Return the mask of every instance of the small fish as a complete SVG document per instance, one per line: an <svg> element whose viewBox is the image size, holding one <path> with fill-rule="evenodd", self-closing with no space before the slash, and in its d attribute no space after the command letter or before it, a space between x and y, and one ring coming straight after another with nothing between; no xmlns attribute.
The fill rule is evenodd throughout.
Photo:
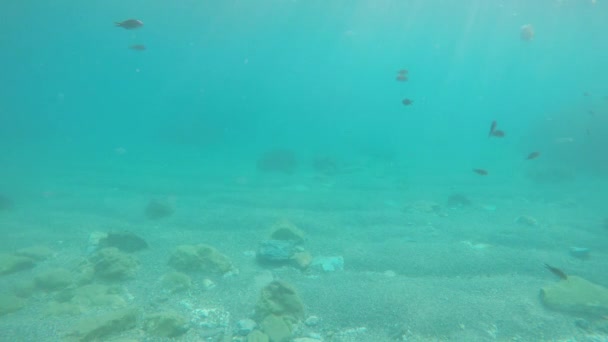
<svg viewBox="0 0 608 342"><path fill-rule="evenodd" d="M408 74L409 71L406 69L400 69L397 73L401 75L405 75Z"/></svg>
<svg viewBox="0 0 608 342"><path fill-rule="evenodd" d="M399 74L396 76L396 80L400 82L403 82L408 81L408 78L406 74Z"/></svg>
<svg viewBox="0 0 608 342"><path fill-rule="evenodd" d="M495 120L493 121L492 121L490 130L488 136L488 137L492 136L492 135L494 132L497 126L497 121Z"/></svg>
<svg viewBox="0 0 608 342"><path fill-rule="evenodd" d="M117 27L121 27L129 30L132 29L136 29L141 27L144 25L142 21L135 19L130 19L120 22L115 22L115 26Z"/></svg>
<svg viewBox="0 0 608 342"><path fill-rule="evenodd" d="M473 169L472 171L479 175L484 176L488 175L488 172L486 170L482 169Z"/></svg>
<svg viewBox="0 0 608 342"><path fill-rule="evenodd" d="M549 265L545 263L545 267L555 275L564 280L567 280L568 278L567 274L561 270L555 267Z"/></svg>
<svg viewBox="0 0 608 342"><path fill-rule="evenodd" d="M129 49L138 51L142 51L146 50L146 46L142 44L141 44L130 45Z"/></svg>
<svg viewBox="0 0 608 342"><path fill-rule="evenodd" d="M505 136L505 132L501 130L493 130L495 131L491 132L491 136L495 137L502 138Z"/></svg>
<svg viewBox="0 0 608 342"><path fill-rule="evenodd" d="M585 91L584 93L583 91L583 96L587 97L590 96L590 93Z"/></svg>
<svg viewBox="0 0 608 342"><path fill-rule="evenodd" d="M554 140L555 143L560 144L569 143L573 143L575 141L574 138L570 137L561 137L563 138L558 138Z"/></svg>
<svg viewBox="0 0 608 342"><path fill-rule="evenodd" d="M406 98L402 100L403 105L408 106L413 104L413 100Z"/></svg>
<svg viewBox="0 0 608 342"><path fill-rule="evenodd" d="M526 160L531 160L536 158L540 156L540 153L538 152L534 152L530 153L527 157Z"/></svg>

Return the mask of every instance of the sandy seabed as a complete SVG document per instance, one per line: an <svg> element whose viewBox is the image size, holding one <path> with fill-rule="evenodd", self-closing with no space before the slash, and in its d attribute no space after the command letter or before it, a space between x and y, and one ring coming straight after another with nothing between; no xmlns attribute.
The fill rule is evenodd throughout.
<svg viewBox="0 0 608 342"><path fill-rule="evenodd" d="M323 176L304 171L291 175L260 174L257 170L204 177L195 173L164 172L161 168L138 172L102 172L97 168L81 168L69 174L52 172L14 196L14 207L0 212L0 251L7 254L24 247L46 245L57 253L34 268L0 277L0 290L7 293L19 282L30 280L42 271L58 267L74 269L86 254L91 232L128 231L143 237L151 247L134 255L140 263L134 278L121 282L130 304L140 309L142 314L165 310L174 310L194 322L196 310L223 312L227 331L232 331L237 321L251 316L262 286L274 278L293 284L304 302L306 315L319 317L318 325L299 328L294 337L315 336L330 341L608 341L608 328L602 332L601 324L586 324L588 318L549 310L540 302L538 290L557 281L555 276L543 268L544 262L603 285L608 285L608 230L603 226L608 182L574 180L564 183L537 184L525 178L510 184L479 184L472 178L452 187L440 182L416 182L392 173L360 168L346 174ZM287 218L306 233L305 248L315 256L343 256L345 263L344 271L299 270L292 267L267 268L257 264L254 255L260 241L267 239L273 222ZM0 341L61 341L77 321L112 309L99 308L79 315L46 316L45 312L53 293L37 293L27 299L25 308L0 317ZM229 257L240 272L228 277L191 274L194 284L190 291L172 294L163 292L159 279L171 269L167 264L171 251L180 244L208 243ZM169 199L175 209L174 215L158 220L146 219L143 209L151 198ZM216 341L207 328L193 323L188 332L172 341ZM147 336L139 326L107 340L163 341L169 340ZM592 255L585 261L569 255L569 247L589 247ZM447 203L452 194L462 194L471 202L460 206ZM202 282L208 276L217 286L206 291ZM531 220L518 220L521 215Z"/></svg>

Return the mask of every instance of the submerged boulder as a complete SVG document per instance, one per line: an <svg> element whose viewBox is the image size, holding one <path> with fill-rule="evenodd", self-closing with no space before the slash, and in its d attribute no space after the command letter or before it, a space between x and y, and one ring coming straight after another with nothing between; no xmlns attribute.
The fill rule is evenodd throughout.
<svg viewBox="0 0 608 342"><path fill-rule="evenodd" d="M576 276L568 276L567 278L541 289L540 294L543 304L552 309L566 312L600 317L608 315L608 288L591 282L583 278Z"/></svg>
<svg viewBox="0 0 608 342"><path fill-rule="evenodd" d="M179 271L200 271L206 273L224 274L234 270L234 268L229 258L213 247L203 244L197 245L184 245L178 246L171 256L169 261L169 265Z"/></svg>

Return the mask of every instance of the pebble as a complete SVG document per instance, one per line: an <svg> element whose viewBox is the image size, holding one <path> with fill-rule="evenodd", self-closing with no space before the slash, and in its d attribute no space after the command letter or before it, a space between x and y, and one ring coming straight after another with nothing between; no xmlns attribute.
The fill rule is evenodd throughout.
<svg viewBox="0 0 608 342"><path fill-rule="evenodd" d="M243 336L249 335L248 334L256 328L257 324L254 320L250 319L242 319L237 322L236 332L240 335Z"/></svg>
<svg viewBox="0 0 608 342"><path fill-rule="evenodd" d="M305 320L305 324L308 326L315 326L319 324L320 322L320 321L319 317L312 315L314 316L310 316Z"/></svg>

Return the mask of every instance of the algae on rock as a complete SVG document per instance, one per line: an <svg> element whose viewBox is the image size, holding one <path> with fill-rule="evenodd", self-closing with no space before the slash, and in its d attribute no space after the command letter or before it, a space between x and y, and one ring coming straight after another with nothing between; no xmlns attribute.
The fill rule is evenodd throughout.
<svg viewBox="0 0 608 342"><path fill-rule="evenodd" d="M137 261L130 255L121 251L114 247L110 247L101 249L94 254L90 261L94 264L95 275L106 280L119 280L133 276L138 266Z"/></svg>
<svg viewBox="0 0 608 342"><path fill-rule="evenodd" d="M184 245L178 246L171 256L168 264L179 271L200 271L206 273L211 273L224 274L233 270L233 266L229 258L221 253L216 249L210 246L203 244L197 245Z"/></svg>
<svg viewBox="0 0 608 342"><path fill-rule="evenodd" d="M34 267L34 260L28 257L21 256L8 254L0 254L0 275L3 275L13 273Z"/></svg>
<svg viewBox="0 0 608 342"><path fill-rule="evenodd" d="M162 312L149 315L144 322L144 330L152 335L160 337L175 337L184 334L189 328L188 321L182 316L174 312Z"/></svg>
<svg viewBox="0 0 608 342"><path fill-rule="evenodd" d="M293 321L298 321L304 318L304 306L295 289L290 285L282 281L273 281L261 290L261 294L255 309L255 313L256 321L260 322L267 316L272 314L275 315L288 317Z"/></svg>
<svg viewBox="0 0 608 342"><path fill-rule="evenodd" d="M540 292L542 302L551 309L573 313L595 316L603 316L608 315L608 288L599 285L577 276L568 276L568 278L546 287L542 288Z"/></svg>
<svg viewBox="0 0 608 342"><path fill-rule="evenodd" d="M71 341L97 341L106 340L108 336L130 330L136 326L137 317L138 311L132 307L119 310L86 319L77 324L75 328L68 334L67 338Z"/></svg>

